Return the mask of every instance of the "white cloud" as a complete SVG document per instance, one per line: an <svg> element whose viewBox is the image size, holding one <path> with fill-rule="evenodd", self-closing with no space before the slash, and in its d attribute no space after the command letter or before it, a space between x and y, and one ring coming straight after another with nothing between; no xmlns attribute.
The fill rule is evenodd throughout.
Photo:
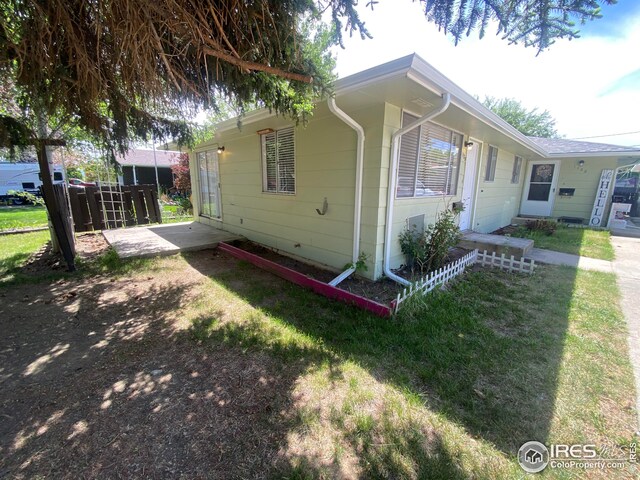
<svg viewBox="0 0 640 480"><path fill-rule="evenodd" d="M488 28L486 37L480 40L475 32L456 47L451 40L425 19L418 3L397 1L377 3L374 11L363 10L362 15L374 39L362 40L358 37L345 38L345 50L337 49L339 77L345 76L405 55L415 52L471 94L516 98L530 108L548 109L556 119L559 132L569 138L574 138L640 130L640 116L636 110L640 105L640 85L618 89L604 95L621 78L640 68L640 29L636 28L640 21L640 16L631 17L619 29L615 37L590 36L570 41L558 41L548 50L536 56L536 49L510 44L495 35L495 28ZM627 145L640 145L640 134L592 140Z"/></svg>

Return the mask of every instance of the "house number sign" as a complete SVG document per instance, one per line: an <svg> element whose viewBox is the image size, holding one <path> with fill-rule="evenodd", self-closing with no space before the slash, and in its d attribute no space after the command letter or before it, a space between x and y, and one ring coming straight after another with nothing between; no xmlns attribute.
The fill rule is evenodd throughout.
<svg viewBox="0 0 640 480"><path fill-rule="evenodd" d="M589 225L593 227L598 227L602 226L602 222L611 184L613 184L614 170L610 169L604 169L602 172L595 199Z"/></svg>

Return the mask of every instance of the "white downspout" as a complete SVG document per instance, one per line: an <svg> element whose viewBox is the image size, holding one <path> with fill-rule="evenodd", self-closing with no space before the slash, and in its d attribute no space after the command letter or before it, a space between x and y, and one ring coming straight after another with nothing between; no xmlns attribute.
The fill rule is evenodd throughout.
<svg viewBox="0 0 640 480"><path fill-rule="evenodd" d="M363 127L354 120L336 105L335 98L331 97L327 101L330 111L346 124L356 131L357 135L356 164L355 196L354 209L353 241L352 262L352 266L328 283L333 286L337 285L357 270L355 266L358 261L360 250L360 238L361 216L364 151L365 136Z"/></svg>
<svg viewBox="0 0 640 480"><path fill-rule="evenodd" d="M395 187L397 179L397 167L399 155L399 144L401 136L405 133L423 124L442 113L449 107L450 101L450 93L444 93L442 97L442 102L440 107L398 130L392 135L390 159L387 205L385 229L385 241L384 246L383 269L384 275L402 285L410 285L411 282L393 273L390 268L391 242L391 237L394 205L395 201Z"/></svg>

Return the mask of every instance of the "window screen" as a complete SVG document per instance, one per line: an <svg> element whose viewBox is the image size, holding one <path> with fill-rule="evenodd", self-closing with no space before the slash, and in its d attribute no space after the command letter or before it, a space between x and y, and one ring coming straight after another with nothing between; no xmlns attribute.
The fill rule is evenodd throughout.
<svg viewBox="0 0 640 480"><path fill-rule="evenodd" d="M522 158L518 156L514 156L514 161L512 173L511 183L515 184L519 183L522 163Z"/></svg>
<svg viewBox="0 0 640 480"><path fill-rule="evenodd" d="M485 181L495 181L495 174L497 161L498 149L493 146L489 146L487 158L487 161L485 173Z"/></svg>
<svg viewBox="0 0 640 480"><path fill-rule="evenodd" d="M295 193L295 137L293 127L261 135L263 166L263 191L268 192L291 194Z"/></svg>
<svg viewBox="0 0 640 480"><path fill-rule="evenodd" d="M408 132L401 137L396 197L411 197L451 195L456 193L462 142L462 135L441 126L428 122ZM407 113L403 113L404 126L417 118Z"/></svg>

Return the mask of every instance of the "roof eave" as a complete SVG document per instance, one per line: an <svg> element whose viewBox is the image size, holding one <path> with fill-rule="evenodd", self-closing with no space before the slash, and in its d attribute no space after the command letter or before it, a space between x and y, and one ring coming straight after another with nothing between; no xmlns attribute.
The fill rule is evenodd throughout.
<svg viewBox="0 0 640 480"><path fill-rule="evenodd" d="M557 158L576 157L587 158L610 157L635 157L640 158L640 151L605 151L601 152L572 152L550 153L546 156L549 158Z"/></svg>
<svg viewBox="0 0 640 480"><path fill-rule="evenodd" d="M490 110L482 105L473 97L417 55L415 55L415 60L407 76L411 79L440 94L447 92L451 95L451 102L466 112L537 154L544 157L548 156L548 152L542 148Z"/></svg>

